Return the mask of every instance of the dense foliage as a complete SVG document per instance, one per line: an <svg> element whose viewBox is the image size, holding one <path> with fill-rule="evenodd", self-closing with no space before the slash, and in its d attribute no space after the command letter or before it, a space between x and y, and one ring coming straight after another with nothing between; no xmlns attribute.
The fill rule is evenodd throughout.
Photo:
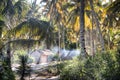
<svg viewBox="0 0 120 80"><path fill-rule="evenodd" d="M13 63L18 61L18 58L16 57L17 60L11 58L19 55L14 53L17 51L25 51L28 55L32 51L37 47L37 49L51 49L55 46L59 47L57 54L53 58L53 60L58 61L60 60L60 49L80 49L81 53L78 58L72 60L66 61L61 61L57 66L49 67L48 72L59 75L61 80L120 80L120 48L118 48L120 45L120 0L32 0L30 2L27 0L0 0L0 80L15 80L14 74L11 68ZM28 60L26 55L23 55L19 57L20 59L20 66L18 71L21 77L21 80L24 80L25 75L26 71L30 71L29 67L27 64ZM37 1L41 1L38 4Z"/></svg>
<svg viewBox="0 0 120 80"><path fill-rule="evenodd" d="M79 59L77 58L73 60L65 62L65 65L61 68L62 70L60 74L60 79L63 80L119 80L120 78L119 79L120 73L120 55L119 50L117 51L108 51L104 53L100 53L93 56L90 56L85 59L84 57L84 59L82 58Z"/></svg>
<svg viewBox="0 0 120 80"><path fill-rule="evenodd" d="M3 80L15 80L15 76L12 70L8 67L6 58L4 61L0 61L0 79Z"/></svg>

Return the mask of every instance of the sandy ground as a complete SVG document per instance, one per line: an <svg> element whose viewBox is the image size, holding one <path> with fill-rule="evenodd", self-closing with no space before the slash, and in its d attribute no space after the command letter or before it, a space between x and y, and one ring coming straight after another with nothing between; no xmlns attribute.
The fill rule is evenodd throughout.
<svg viewBox="0 0 120 80"><path fill-rule="evenodd" d="M59 80L59 75L55 76L51 75L53 76L47 75L43 76L38 73L40 72L44 73L45 72L41 70L48 66L48 64L36 64L38 65L34 64L32 64L30 65L32 70L30 78L29 76L24 78L26 79L24 80ZM20 66L18 64L14 64L13 67L13 71L16 71L16 68L14 68ZM18 76L16 76L16 80L19 80L21 78Z"/></svg>

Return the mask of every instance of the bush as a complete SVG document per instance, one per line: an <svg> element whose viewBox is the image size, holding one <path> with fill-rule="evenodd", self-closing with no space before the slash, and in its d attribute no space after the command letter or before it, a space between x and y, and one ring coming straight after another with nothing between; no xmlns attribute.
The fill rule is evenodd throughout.
<svg viewBox="0 0 120 80"><path fill-rule="evenodd" d="M60 61L58 62L48 66L46 70L47 70L47 72L53 75L59 75L61 73L61 69L62 69L65 63L66 62L62 62Z"/></svg>
<svg viewBox="0 0 120 80"><path fill-rule="evenodd" d="M67 63L63 68L60 75L60 79L63 80L85 80L86 76L85 78L84 65L85 60L74 59L74 60L67 61L66 63Z"/></svg>
<svg viewBox="0 0 120 80"><path fill-rule="evenodd" d="M119 78L120 74L120 54L118 52L114 51L108 51L104 53L99 53L93 56L89 56L86 58L75 59L70 61L67 61L67 65L66 63L63 68L60 70L62 70L60 74L60 76L61 80L120 80Z"/></svg>
<svg viewBox="0 0 120 80"><path fill-rule="evenodd" d="M15 80L15 77L13 72L8 66L5 61L0 61L0 80Z"/></svg>
<svg viewBox="0 0 120 80"><path fill-rule="evenodd" d="M18 73L21 77L20 80L25 80L24 77L28 75L30 76L31 69L30 68L27 64L28 60L28 55L19 55L19 59L21 59L19 61L20 65L18 69Z"/></svg>

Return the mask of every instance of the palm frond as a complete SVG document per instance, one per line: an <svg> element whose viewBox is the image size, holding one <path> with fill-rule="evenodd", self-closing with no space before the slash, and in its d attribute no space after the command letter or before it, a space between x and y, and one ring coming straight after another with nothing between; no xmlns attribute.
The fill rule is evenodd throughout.
<svg viewBox="0 0 120 80"><path fill-rule="evenodd" d="M21 15L23 10L24 7L25 9L26 4L24 0L18 0L14 5L14 9L16 10L19 15Z"/></svg>
<svg viewBox="0 0 120 80"><path fill-rule="evenodd" d="M3 9L2 14L14 15L12 14L16 13L14 11L14 7L12 3L12 0L8 0L7 3L6 7Z"/></svg>
<svg viewBox="0 0 120 80"><path fill-rule="evenodd" d="M11 46L11 48L15 49L20 48L27 49L28 47L32 47L36 45L39 45L41 41L40 40L28 39L15 39L17 40L12 40L8 42L5 44L4 43L0 49L0 50L4 49L9 43Z"/></svg>
<svg viewBox="0 0 120 80"><path fill-rule="evenodd" d="M1 39L2 31L3 27L1 27L5 25L4 21L0 20L0 37Z"/></svg>
<svg viewBox="0 0 120 80"><path fill-rule="evenodd" d="M107 26L112 27L116 26L116 27L120 25L120 13L119 15L120 11L120 1L118 0L116 0L107 7L105 9L107 17L106 16L103 22L104 26Z"/></svg>
<svg viewBox="0 0 120 80"><path fill-rule="evenodd" d="M79 8L76 8L72 10L71 11L69 14L68 21L67 19L67 24L71 23L75 23L75 19L78 15L79 17Z"/></svg>
<svg viewBox="0 0 120 80"><path fill-rule="evenodd" d="M3 9L3 7L4 9L7 4L7 0L0 0L0 11L1 13Z"/></svg>
<svg viewBox="0 0 120 80"><path fill-rule="evenodd" d="M120 12L120 0L117 0L115 1L109 5L106 9L107 9L107 14L112 14L113 13Z"/></svg>
<svg viewBox="0 0 120 80"><path fill-rule="evenodd" d="M0 20L0 26L3 26L5 24L3 20Z"/></svg>
<svg viewBox="0 0 120 80"><path fill-rule="evenodd" d="M17 45L26 46L31 45L31 46L39 42L39 40L29 39L16 39L18 40L13 40L9 42L9 43Z"/></svg>
<svg viewBox="0 0 120 80"><path fill-rule="evenodd" d="M63 5L63 9L70 8L74 7L76 5L72 3L65 3L67 4Z"/></svg>
<svg viewBox="0 0 120 80"><path fill-rule="evenodd" d="M53 29L50 25L49 22L44 21L33 18L30 18L30 19L21 23L17 26L11 30L9 31L8 31L7 35L13 35L17 38L29 39L29 38L25 38L24 35L29 33L30 38L35 40L41 40L39 41L44 40L46 40L44 41L49 40L46 44L51 44L53 40ZM20 41L21 46L28 43L28 44L31 43L32 45L32 42L27 41L29 40L25 41L22 41L22 44L21 41L22 40L17 40L19 44ZM17 41L13 41L12 43L13 43ZM35 38L35 37L39 37L36 39ZM24 37L21 37L22 36Z"/></svg>
<svg viewBox="0 0 120 80"><path fill-rule="evenodd" d="M47 33L50 29L51 28L52 28L49 23L49 22L44 21L33 18L30 18L30 19L21 23L12 30L12 31L16 33L20 33L20 31L25 30L24 33L22 32L21 34L28 33L25 31L29 31L34 32L35 29L37 34L38 31L39 34L43 33Z"/></svg>

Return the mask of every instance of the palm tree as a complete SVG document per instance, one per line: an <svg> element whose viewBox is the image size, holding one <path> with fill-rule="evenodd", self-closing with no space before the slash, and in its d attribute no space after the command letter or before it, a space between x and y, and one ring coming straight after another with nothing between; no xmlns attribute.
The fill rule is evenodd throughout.
<svg viewBox="0 0 120 80"><path fill-rule="evenodd" d="M44 10L48 12L45 12L49 14L47 14L50 18L50 22L54 24L52 25L56 25L56 23L58 27L60 22L61 23L64 25L64 26L66 30L68 37L67 35L67 40L70 40L72 36L70 34L74 35L72 34L78 35L79 38L78 32L79 34L78 30L79 32L79 27L75 27L78 26L80 23L79 15L82 15L78 13L80 13L79 11L81 10L79 9L80 3L79 4L78 0L70 0L72 1L63 0L61 3L61 0L48 0L46 1L42 1L48 3L45 5L45 9L47 10ZM88 24L88 20L87 19L84 25L85 27L89 27L90 29L92 28L96 34L94 39L95 39L96 42L98 42L94 44L93 47L94 45L98 46L95 44L100 43L101 50L104 51L105 47L104 39L103 37L103 33L101 27L102 27L99 21L103 22L101 21L104 20L100 18L99 15L103 15L98 12L102 11L100 9L104 10L103 9L102 7L101 9L101 6L100 1L96 1L94 2L96 3L94 7L93 4L94 6L93 1L85 1L86 6L85 7L85 20L87 15L87 18L89 18L89 25L85 25ZM90 16L93 16L93 20L95 23L91 28L92 22L91 24L92 20L90 23ZM97 7L99 7L99 9L97 10L94 9ZM97 38L95 37L99 37L100 41L99 40L97 41ZM92 34L93 32L91 32L91 36L93 36L93 34ZM119 10L119 8L117 9L118 8L114 9L114 10L118 9L116 10ZM117 0L115 2L117 1L119 4L119 1ZM119 6L117 3L116 5L119 7ZM88 4L89 2L90 4L90 5ZM89 13L93 12L92 13L92 14ZM97 27L95 28L96 27L92 27L95 26ZM88 42L88 41L89 40L85 41ZM59 29L61 29L60 27ZM100 4L97 4L98 3ZM85 29L86 31L86 28ZM96 29L96 32L95 30ZM86 35L85 36L86 38ZM87 50L87 47L86 48Z"/></svg>
<svg viewBox="0 0 120 80"><path fill-rule="evenodd" d="M4 33L6 30L6 32L11 29L15 26L16 26L15 22L16 24L16 17L13 17L17 15L15 14L20 14L18 15L22 14L22 7L23 1L22 0L18 0L18 2L16 2L13 6L13 2L14 2L16 1L8 0L2 0L0 3L2 5L1 10L3 11L0 12L0 16L2 16L2 19L4 23L5 24L3 29L0 31ZM11 69L11 59L10 61L11 57L11 48L10 50L11 44L10 46L9 41L11 41L12 37L11 39L11 35L3 35L6 36L5 38L7 41L8 42L7 47L7 54L8 60L7 58L8 62L8 65ZM2 50L2 47L5 45L3 45L0 50ZM6 41L3 42L6 43ZM17 23L18 25L18 22Z"/></svg>
<svg viewBox="0 0 120 80"><path fill-rule="evenodd" d="M80 12L79 7L79 2L75 0L68 2L70 1L64 1L66 2L62 1L64 2L64 6L63 3L58 1L55 1L51 0L53 1L48 1L46 7L44 8L47 8L48 12L46 12L50 15L50 19L53 23L54 21L56 25L56 22L58 24L62 23L66 29L70 29L69 30L67 33L67 35L70 35L66 37L68 38L68 39L72 41L74 39L72 38L78 35L79 33L79 27L78 29L79 25L79 10ZM59 24L58 26L60 27ZM72 29L73 27L73 31ZM71 33L70 31L71 29ZM60 41L60 39L58 40ZM60 42L58 43L60 44ZM74 33L74 36L73 35Z"/></svg>
<svg viewBox="0 0 120 80"><path fill-rule="evenodd" d="M93 1L91 0L90 1L90 6L92 11L92 15L95 15L93 16L96 22L97 31L98 31L100 39L102 51L104 51L105 47L104 46L104 41L101 30L100 31L100 26L99 22L97 18L98 18L96 13L95 13L93 5Z"/></svg>
<svg viewBox="0 0 120 80"><path fill-rule="evenodd" d="M6 4L2 11L2 15L5 15L6 18L9 18L8 22L7 20L8 23L6 24L6 21L5 23L8 28L9 30L11 28L11 24L9 22L10 22L10 19L12 19L12 18L14 14L14 8L11 0L9 0L4 3L7 3L7 6ZM10 58L11 53L9 52L11 52L10 48L10 44L8 44L7 47L7 64L10 69L11 69L11 56ZM10 40L10 37L8 35L8 40Z"/></svg>
<svg viewBox="0 0 120 80"><path fill-rule="evenodd" d="M54 29L50 26L49 22L44 21L33 18L31 18L26 21L24 21L17 26L11 30L10 29L10 34L16 36L16 38L17 40L22 39L31 40L32 39L38 41L45 40L47 47L47 48L51 48L50 47L53 42L53 38L54 39L52 31Z"/></svg>
<svg viewBox="0 0 120 80"><path fill-rule="evenodd" d="M45 8L46 9L42 12L47 13L46 14L49 18L51 24L54 25L55 25L56 29L57 27L57 31L58 35L57 33L57 38L55 39L57 43L58 40L57 46L58 45L59 48L58 53L59 54L61 46L62 42L61 44L62 41L61 40L62 30L61 30L64 25L62 18L64 18L63 14L64 16L64 13L61 6L62 6L60 0L54 0L48 1L50 0L44 1L44 0L42 1L46 3ZM44 12L44 11L45 11L46 12ZM63 44L64 44L64 43L63 42Z"/></svg>
<svg viewBox="0 0 120 80"><path fill-rule="evenodd" d="M106 7L105 5L105 9L104 9L106 13L106 16L103 20L104 31L106 31L105 35L104 33L105 40L108 44L107 47L108 45L108 49L113 49L115 45L116 46L117 46L116 42L117 44L119 41L119 37L115 38L115 36L119 36L120 31L119 33L120 19L120 14L119 16L120 10L120 8L119 10L120 4L119 6L120 2L119 0L115 0L114 3L112 0L111 4L108 4L110 5ZM116 43L114 43L115 41Z"/></svg>
<svg viewBox="0 0 120 80"><path fill-rule="evenodd" d="M85 56L87 55L85 45L85 41L84 37L85 33L84 35L85 31L85 26L84 22L85 24L84 18L84 14L85 2L86 1L82 0L81 0L80 4L81 2L80 11L80 43L81 53L84 57Z"/></svg>

